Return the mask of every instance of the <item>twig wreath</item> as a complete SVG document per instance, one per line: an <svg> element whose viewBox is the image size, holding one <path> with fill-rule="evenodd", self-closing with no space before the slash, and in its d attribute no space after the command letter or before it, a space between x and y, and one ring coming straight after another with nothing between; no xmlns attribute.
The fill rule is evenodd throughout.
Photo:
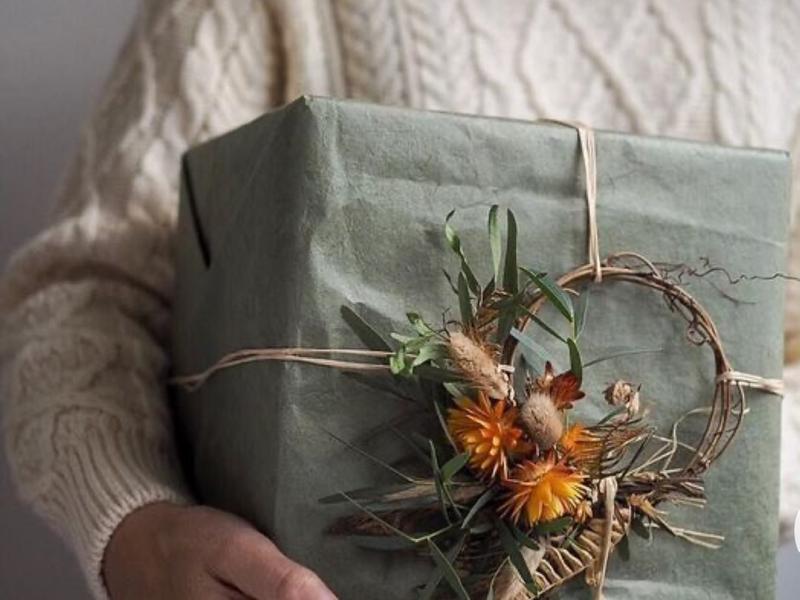
<svg viewBox="0 0 800 600"><path fill-rule="evenodd" d="M601 261L595 216L596 174L594 135L587 127L567 123L578 130L585 170L589 229L589 262L557 278L516 264L516 219L509 209L505 244L500 231L497 205L489 210L488 231L495 276L482 286L471 269L449 215L445 224L446 240L461 262L458 277L449 281L458 301L460 317L435 328L414 312L407 315L414 335L391 334L394 346L352 311L345 311L346 320L370 349L288 348L244 349L227 355L202 373L174 378L172 383L193 391L220 370L255 361L279 360L308 363L347 371L389 373L398 380L434 382L423 406L437 425L435 436L416 435L403 438L423 472L413 476L356 447L351 448L401 479L401 483L337 493L321 502L350 502L358 511L333 523L330 533L398 541L398 551L416 550L429 556L435 566L419 597L491 598L509 600L538 598L581 573L600 599L610 553L624 545L631 529L649 536L651 528L660 528L677 537L712 549L719 546L722 536L674 527L657 507L664 501L702 507L706 501L701 477L732 441L746 412L745 387L755 387L781 395L781 382L734 371L709 312L653 261L633 252L615 254ZM659 436L639 410L639 385L619 379L604 391L609 412L597 423L580 423L569 417L574 404L586 396L581 389L584 366L578 344L584 317L575 286L590 281L624 281L657 291L671 310L686 320L688 342L711 348L716 366L710 405L688 412L673 425L670 437ZM534 325L567 346L570 368L558 374L528 331ZM678 439L680 422L694 414L707 415L705 431L695 446ZM565 336L538 316L543 304L550 303L566 321L571 333ZM529 353L536 353L546 366L537 372Z"/></svg>

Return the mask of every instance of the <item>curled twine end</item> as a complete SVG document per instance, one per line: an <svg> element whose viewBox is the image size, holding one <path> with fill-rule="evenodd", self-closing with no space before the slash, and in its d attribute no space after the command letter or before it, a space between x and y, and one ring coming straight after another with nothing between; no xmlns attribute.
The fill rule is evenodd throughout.
<svg viewBox="0 0 800 600"><path fill-rule="evenodd" d="M757 389L780 397L784 396L784 383L782 379L766 378L751 374L733 370L728 370L718 375L716 379L717 384L725 383Z"/></svg>

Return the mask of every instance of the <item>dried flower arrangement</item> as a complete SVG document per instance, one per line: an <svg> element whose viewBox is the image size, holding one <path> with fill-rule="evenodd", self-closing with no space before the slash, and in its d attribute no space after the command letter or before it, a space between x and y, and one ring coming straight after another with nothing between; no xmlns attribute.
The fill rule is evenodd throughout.
<svg viewBox="0 0 800 600"><path fill-rule="evenodd" d="M542 597L581 573L600 599L611 552L627 555L627 535L632 531L649 538L654 528L700 546L717 548L723 536L675 527L658 506L665 502L700 507L706 504L702 476L735 437L746 411L745 387L752 386L780 395L782 383L733 370L710 314L681 285L686 266L657 264L636 253L618 253L601 261L595 219L596 171L593 135L585 126L569 124L578 130L585 170L589 225L589 262L557 278L517 264L517 224L509 209L504 241L496 205L489 210L488 232L494 276L482 286L468 261L448 214L444 234L459 263L457 278L445 274L458 302L459 317L434 328L417 313L407 314L414 335L391 334L392 344L350 309L343 307L343 317L369 349L301 348L259 348L229 353L205 371L171 380L191 392L221 369L256 361L293 361L360 373L391 374L397 384L412 382L425 392L421 405L435 431L428 436L417 430L400 437L423 472L412 474L343 440L336 439L400 479L403 483L340 492L320 500L325 503L349 503L358 510L333 522L329 533L348 536L383 550L415 551L431 558L434 567L428 581L418 590L420 599L441 597L525 600ZM580 285L590 282L622 281L652 290L687 324L687 341L713 351L716 377L710 403L679 418L668 436L659 435L640 409L640 385L619 379L604 392L606 414L595 423L577 422L572 411L576 404L588 402L582 389L584 369L602 360L647 350L628 349L584 363L580 348L588 297ZM558 374L532 328L565 346L570 368ZM699 415L707 420L701 439L689 443L679 438L679 427L686 418ZM555 328L539 315L547 302L564 322Z"/></svg>
<svg viewBox="0 0 800 600"><path fill-rule="evenodd" d="M458 598L537 598L583 572L588 582L600 591L609 555L632 528L647 535L653 526L695 543L714 548L723 538L670 526L656 506L665 501L701 506L705 503L701 475L731 440L743 416L744 394L741 385L724 375L732 372L714 325L706 311L680 287L666 279L654 264L634 253L610 257L602 264L603 279L627 281L657 290L689 324L689 341L712 346L718 375L707 431L686 465L673 465L679 445L676 432L672 438L659 437L639 413L639 386L619 380L604 391L609 413L596 424L568 423L573 406L586 396L581 389L583 370L579 341L586 312L582 299L572 302L573 286L594 276L594 267L588 264L557 279L516 264L516 222L510 210L504 252L496 205L490 209L488 227L495 277L481 287L465 256L459 237L447 219L445 236L460 262L459 274L450 284L459 301L460 319L446 322L437 330L414 312L407 315L416 335L391 335L401 345L392 351L373 328L350 313L349 321L363 340L374 341L372 352L385 361L395 377L428 380L447 393L433 393L427 406L439 424L439 435L411 442L429 471L427 476L413 477L384 465L405 480L403 484L342 492L322 501L350 501L360 512L337 521L330 530L336 534L398 538L429 553L436 567L420 597L454 596ZM558 374L547 361L542 373L535 373L524 355L542 350L526 330L532 323L568 347L570 369ZM570 326L571 334L565 337L536 314L549 301ZM340 368L351 369L371 364L342 361Z"/></svg>

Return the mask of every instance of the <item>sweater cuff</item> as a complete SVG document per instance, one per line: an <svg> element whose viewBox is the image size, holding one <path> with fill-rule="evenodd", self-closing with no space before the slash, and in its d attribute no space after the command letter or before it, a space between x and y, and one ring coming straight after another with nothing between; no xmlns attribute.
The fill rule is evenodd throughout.
<svg viewBox="0 0 800 600"><path fill-rule="evenodd" d="M105 550L116 528L125 517L136 509L155 502L165 501L190 505L193 501L183 480L177 458L169 436L148 434L139 429L128 429L119 426L114 428L86 427L84 439L74 442L62 456L64 462L56 466L49 492L36 499L33 504L59 527L74 547L94 597L103 600L109 599L102 572Z"/></svg>

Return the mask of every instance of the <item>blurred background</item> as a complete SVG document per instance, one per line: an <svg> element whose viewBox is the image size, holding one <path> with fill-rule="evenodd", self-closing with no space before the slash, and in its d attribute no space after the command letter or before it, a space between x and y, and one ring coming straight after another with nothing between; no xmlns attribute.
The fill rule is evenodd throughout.
<svg viewBox="0 0 800 600"><path fill-rule="evenodd" d="M52 206L55 189L76 147L81 124L86 118L136 12L137 3L133 0L71 0L65 3L46 0L0 0L0 268L4 265L12 250L43 226L48 209ZM57 598L70 600L89 598L76 562L58 539L17 501L10 483L4 455L0 463L0 599L28 600ZM779 600L794 600L800 596L800 554L794 544L786 544L779 551Z"/></svg>

